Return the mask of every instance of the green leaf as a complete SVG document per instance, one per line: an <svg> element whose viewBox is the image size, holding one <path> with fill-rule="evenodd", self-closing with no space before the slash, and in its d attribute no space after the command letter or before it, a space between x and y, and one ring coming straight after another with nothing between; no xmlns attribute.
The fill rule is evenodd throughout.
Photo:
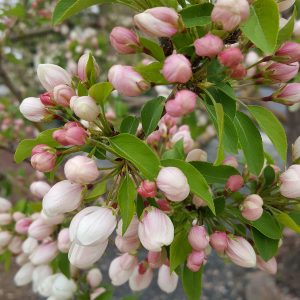
<svg viewBox="0 0 300 300"><path fill-rule="evenodd" d="M97 300L111 300L113 296L113 291L106 291L100 295L96 298L94 299Z"/></svg>
<svg viewBox="0 0 300 300"><path fill-rule="evenodd" d="M259 175L264 163L264 154L262 140L260 133L252 121L248 116L241 112L237 112L236 117L234 121L241 146L244 153L247 164L250 172L255 173L253 174Z"/></svg>
<svg viewBox="0 0 300 300"><path fill-rule="evenodd" d="M111 145L115 152L123 158L131 162L135 165L147 179L151 180L155 179L159 171L159 167L160 163L157 156L148 145L136 137L127 133L123 133L111 138L110 139Z"/></svg>
<svg viewBox="0 0 300 300"><path fill-rule="evenodd" d="M264 210L263 215L257 220L249 223L264 235L271 239L280 239L282 236L282 229L278 223L274 216Z"/></svg>
<svg viewBox="0 0 300 300"><path fill-rule="evenodd" d="M183 288L187 297L188 300L199 300L201 296L202 290L202 276L204 267L200 267L202 268L197 272L193 272L185 265L184 264L182 275L182 280Z"/></svg>
<svg viewBox="0 0 300 300"><path fill-rule="evenodd" d="M140 74L146 81L153 83L159 84L163 84L164 85L169 83L165 80L165 79L161 73L161 72L163 65L161 62L154 62L148 65L140 64L135 67L134 70Z"/></svg>
<svg viewBox="0 0 300 300"><path fill-rule="evenodd" d="M84 197L85 201L91 201L95 200L105 193L106 191L106 181L102 181L99 183L95 184L92 190Z"/></svg>
<svg viewBox="0 0 300 300"><path fill-rule="evenodd" d="M213 5L209 3L203 3L205 4L201 4L189 6L181 10L180 13L181 16L184 24L186 28L190 28L198 26L203 26L207 25L211 23L211 17L210 17L213 7Z"/></svg>
<svg viewBox="0 0 300 300"><path fill-rule="evenodd" d="M147 136L155 130L160 119L164 108L165 102L165 98L163 97L160 97L156 98L146 102L141 111L141 118L143 130L146 136Z"/></svg>
<svg viewBox="0 0 300 300"><path fill-rule="evenodd" d="M226 184L227 181L229 177L235 175L239 175L239 174L238 170L230 166L222 165L218 166L214 166L213 164L206 162L195 161L190 163L203 175L206 180L208 184L218 184L216 183L222 184Z"/></svg>
<svg viewBox="0 0 300 300"><path fill-rule="evenodd" d="M224 148L227 152L235 154L239 153L238 152L238 137L236 129L232 120L226 113L224 116Z"/></svg>
<svg viewBox="0 0 300 300"><path fill-rule="evenodd" d="M267 187L273 184L276 178L276 175L274 170L273 167L269 166L266 166L263 171L264 185L264 187Z"/></svg>
<svg viewBox="0 0 300 300"><path fill-rule="evenodd" d="M285 131L282 125L271 111L261 106L247 106L251 114L256 120L262 129L268 136L282 159L286 162L287 150L287 139Z"/></svg>
<svg viewBox="0 0 300 300"><path fill-rule="evenodd" d="M277 48L279 48L282 44L284 42L290 40L291 37L293 33L294 28L295 20L297 16L297 10L295 6L292 16L289 19L285 26L281 28L278 35L277 44Z"/></svg>
<svg viewBox="0 0 300 300"><path fill-rule="evenodd" d="M184 150L184 146L183 139L181 139L173 145L172 149L169 150L163 153L162 158L163 160L168 159L177 159L184 160L185 156Z"/></svg>
<svg viewBox="0 0 300 300"><path fill-rule="evenodd" d="M97 4L108 3L112 3L117 1L111 0L60 0L56 5L56 6L53 13L52 20L53 24L56 25L60 23L66 19L93 5Z"/></svg>
<svg viewBox="0 0 300 300"><path fill-rule="evenodd" d="M293 218L286 213L283 212L277 215L276 214L276 218L280 223L294 231L300 234L300 227L293 219Z"/></svg>
<svg viewBox="0 0 300 300"><path fill-rule="evenodd" d="M128 117L124 118L120 126L120 132L123 133L129 133L135 135L139 124L139 119L137 117L133 116L126 116Z"/></svg>
<svg viewBox="0 0 300 300"><path fill-rule="evenodd" d="M277 40L279 29L279 14L278 7L276 1L272 0L257 0L250 6L250 15L246 22L241 26L241 28L245 36L251 40L257 47L267 54L273 53L277 44Z"/></svg>
<svg viewBox="0 0 300 300"><path fill-rule="evenodd" d="M271 239L267 237L254 228L252 228L252 233L254 242L259 254L264 261L267 261L277 254L278 249L279 239Z"/></svg>
<svg viewBox="0 0 300 300"><path fill-rule="evenodd" d="M108 97L113 90L113 86L108 82L100 82L102 83L97 83L92 86L89 90L88 92L89 96L93 98L98 104L103 105L104 105Z"/></svg>
<svg viewBox="0 0 300 300"><path fill-rule="evenodd" d="M184 230L182 230L176 234L175 235L174 239L170 247L170 270L171 272L175 270L179 265L185 261L188 255L192 250L192 248L189 243L188 240L188 233Z"/></svg>
<svg viewBox="0 0 300 300"><path fill-rule="evenodd" d="M122 223L122 233L123 235L126 231L134 215L135 209L135 201L137 194L135 185L133 181L128 173L126 173L126 175L122 178L119 189L117 198L121 213Z"/></svg>
<svg viewBox="0 0 300 300"><path fill-rule="evenodd" d="M67 253L59 253L59 255L57 257L58 262L58 266L61 272L68 278L70 278L70 265Z"/></svg>
<svg viewBox="0 0 300 300"><path fill-rule="evenodd" d="M163 62L165 58L164 52L162 48L162 47L153 41L145 38L143 37L139 37L139 40L142 46L143 46L150 52L149 55L150 55L156 59L161 62Z"/></svg>
<svg viewBox="0 0 300 300"><path fill-rule="evenodd" d="M212 196L210 192L209 187L205 179L202 175L194 166L187 162L175 159L168 159L166 160L162 160L161 163L163 166L168 167L170 166L179 168L185 175L187 178L190 188L191 192L193 193L207 202L208 206L214 214L215 210Z"/></svg>

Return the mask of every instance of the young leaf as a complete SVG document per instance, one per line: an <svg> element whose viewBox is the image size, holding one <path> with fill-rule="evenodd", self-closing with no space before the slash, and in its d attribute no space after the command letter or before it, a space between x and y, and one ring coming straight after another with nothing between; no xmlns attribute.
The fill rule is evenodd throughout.
<svg viewBox="0 0 300 300"><path fill-rule="evenodd" d="M295 20L297 16L297 11L295 7L293 14L292 15L286 24L280 30L278 36L277 44L277 48L279 48L282 44L284 42L290 40L291 37L293 33L294 28Z"/></svg>
<svg viewBox="0 0 300 300"><path fill-rule="evenodd" d="M70 265L67 253L59 253L59 255L57 257L58 262L58 266L61 272L62 273L68 278L70 278Z"/></svg>
<svg viewBox="0 0 300 300"><path fill-rule="evenodd" d="M203 26L208 25L211 21L211 17L210 17L213 7L213 5L209 3L206 3L202 4L189 6L181 10L180 13L181 16L184 24L186 28L190 28L198 26Z"/></svg>
<svg viewBox="0 0 300 300"><path fill-rule="evenodd" d="M252 121L248 116L241 112L237 112L236 117L234 121L237 131L240 143L245 156L246 161L249 169L253 174L259 175L264 163L264 154L262 140L260 133Z"/></svg>
<svg viewBox="0 0 300 300"><path fill-rule="evenodd" d="M126 174L122 179L118 193L117 197L121 213L122 221L122 233L123 235L126 231L134 215L135 209L135 201L137 194L135 184L127 172Z"/></svg>
<svg viewBox="0 0 300 300"><path fill-rule="evenodd" d="M157 156L148 145L136 137L127 133L123 133L111 138L110 139L111 145L115 152L121 157L126 159L134 164L136 168L140 170L145 177L150 180L154 180L159 172L159 167L160 163Z"/></svg>
<svg viewBox="0 0 300 300"><path fill-rule="evenodd" d="M185 175L186 176L192 193L196 194L197 196L202 198L203 200L207 202L208 206L214 214L215 210L213 200L211 194L209 190L209 187L205 179L202 175L194 166L189 163L180 160L174 159L168 159L166 160L162 160L161 163L163 166L168 167L170 166L179 168Z"/></svg>
<svg viewBox="0 0 300 300"><path fill-rule="evenodd" d="M163 160L168 159L177 159L184 160L185 156L184 152L184 148L183 139L181 139L173 145L172 149L169 150L163 153L162 158Z"/></svg>
<svg viewBox="0 0 300 300"><path fill-rule="evenodd" d="M287 150L287 139L285 131L281 124L272 112L265 108L261 106L247 106L252 116L255 118L262 129L268 136L274 145L278 152L281 158L286 162Z"/></svg>
<svg viewBox="0 0 300 300"><path fill-rule="evenodd" d="M100 82L102 83L97 83L92 86L89 90L88 92L89 96L93 98L98 104L104 105L108 97L113 90L113 86L108 82Z"/></svg>
<svg viewBox="0 0 300 300"><path fill-rule="evenodd" d="M277 44L277 40L279 29L279 14L278 7L276 1L272 0L257 0L250 6L250 16L246 21L241 27L242 30L246 37L250 39L257 47L267 54L273 53Z"/></svg>
<svg viewBox="0 0 300 300"><path fill-rule="evenodd" d="M142 108L141 113L141 118L143 130L146 136L147 136L154 131L161 117L164 107L165 102L165 98L163 97L159 97L146 102L145 104Z"/></svg>
<svg viewBox="0 0 300 300"><path fill-rule="evenodd" d="M161 48L158 44L151 40L147 39L143 37L139 37L139 40L141 44L142 45L150 52L149 55L150 55L159 61L162 62L164 61L165 57L162 47Z"/></svg>
<svg viewBox="0 0 300 300"><path fill-rule="evenodd" d="M202 268L197 272L192 272L186 265L183 267L182 276L182 280L183 288L187 297L188 300L199 300L201 296L202 290L202 275L204 267L200 267Z"/></svg>
<svg viewBox="0 0 300 300"><path fill-rule="evenodd" d="M128 117L124 118L120 126L120 132L123 133L129 133L135 135L139 124L139 119L137 117L133 116L126 116Z"/></svg>
<svg viewBox="0 0 300 300"><path fill-rule="evenodd" d="M289 228L295 232L296 232L300 234L300 226L286 213L283 212L277 215L276 214L276 218L280 223Z"/></svg>
<svg viewBox="0 0 300 300"><path fill-rule="evenodd" d="M91 201L95 200L105 193L106 191L106 181L101 181L101 182L95 185L94 186L92 190L84 197L85 201Z"/></svg>
<svg viewBox="0 0 300 300"><path fill-rule="evenodd" d="M134 70L140 74L145 80L152 83L161 84L168 84L168 83L165 79L161 73L161 72L163 65L161 62L153 62L152 64L146 65L140 64L135 67Z"/></svg>

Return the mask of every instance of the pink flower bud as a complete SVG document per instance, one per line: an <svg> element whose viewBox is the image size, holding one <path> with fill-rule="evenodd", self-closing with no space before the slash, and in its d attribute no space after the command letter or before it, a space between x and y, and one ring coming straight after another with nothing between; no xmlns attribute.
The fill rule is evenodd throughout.
<svg viewBox="0 0 300 300"><path fill-rule="evenodd" d="M154 198L156 196L157 192L157 190L155 182L152 182L148 180L144 180L146 181L142 181L137 191L142 197L147 198Z"/></svg>
<svg viewBox="0 0 300 300"><path fill-rule="evenodd" d="M69 73L59 66L52 64L41 64L38 66L37 73L38 77L41 83L46 90L50 92L57 86L61 84L69 85L70 87L72 81L71 77Z"/></svg>
<svg viewBox="0 0 300 300"><path fill-rule="evenodd" d="M262 216L263 210L262 205L263 207L263 200L259 195L253 194L248 196L247 196L242 205L241 206L242 216L246 219L252 221L254 221L258 219Z"/></svg>
<svg viewBox="0 0 300 300"><path fill-rule="evenodd" d="M97 243L91 246L82 246L78 244L74 243L73 242L69 251L68 257L71 264L81 269L86 269L90 267L97 261L101 258L104 253L106 249L108 244L108 240L104 241L104 243Z"/></svg>
<svg viewBox="0 0 300 300"><path fill-rule="evenodd" d="M81 56L78 62L77 73L78 76L81 81L86 81L87 79L87 74L86 69L90 54L88 53L86 53ZM92 56L93 61L94 65L94 69L96 76L97 77L98 77L100 73L100 69L94 57Z"/></svg>
<svg viewBox="0 0 300 300"><path fill-rule="evenodd" d="M193 250L191 254L190 253L187 259L187 266L192 272L196 272L200 270L201 267L205 260L205 255L204 251L197 251Z"/></svg>
<svg viewBox="0 0 300 300"><path fill-rule="evenodd" d="M70 105L71 108L78 117L86 121L92 122L93 121L97 118L100 112L100 110L98 106L92 97L88 96L84 96L80 97L75 96L71 98Z"/></svg>
<svg viewBox="0 0 300 300"><path fill-rule="evenodd" d="M69 229L67 228L63 228L59 233L57 239L57 244L59 251L64 252L62 253L67 253L69 251L71 244L70 238L69 235Z"/></svg>
<svg viewBox="0 0 300 300"><path fill-rule="evenodd" d="M192 75L192 69L190 61L183 55L181 54L173 54L166 58L166 59L163 66L162 73L164 77L168 82L173 83L185 83L191 79Z"/></svg>
<svg viewBox="0 0 300 300"><path fill-rule="evenodd" d="M9 211L11 209L12 205L10 201L4 198L0 197L0 213Z"/></svg>
<svg viewBox="0 0 300 300"><path fill-rule="evenodd" d="M133 273L129 279L129 286L131 290L135 292L140 291L149 287L153 278L153 271L151 268L147 268L145 271L141 272L138 270L140 269L138 265L134 270Z"/></svg>
<svg viewBox="0 0 300 300"><path fill-rule="evenodd" d="M247 74L247 69L243 66L245 65L239 64L231 68L230 73L230 77L234 79L243 79Z"/></svg>
<svg viewBox="0 0 300 300"><path fill-rule="evenodd" d="M43 144L41 144L36 146L32 149L32 153L31 162L32 167L39 171L44 172L48 172L52 171L55 166L56 160L56 153L55 149Z"/></svg>
<svg viewBox="0 0 300 300"><path fill-rule="evenodd" d="M264 261L260 256L257 256L257 267L261 270L266 272L272 275L275 275L277 272L277 262L275 257L273 257L269 260L268 261Z"/></svg>
<svg viewBox="0 0 300 300"><path fill-rule="evenodd" d="M266 70L266 76L275 82L286 82L290 80L296 76L298 72L299 68L299 62L295 62L291 64L276 63L272 63Z"/></svg>
<svg viewBox="0 0 300 300"><path fill-rule="evenodd" d="M42 240L49 236L51 234L52 234L55 229L55 227L51 225L46 224L41 218L39 218L32 222L28 229L28 235L38 240Z"/></svg>
<svg viewBox="0 0 300 300"><path fill-rule="evenodd" d="M52 217L72 211L78 208L81 202L82 198L82 194L83 188L80 184L72 183L66 179L55 184L43 198L43 210L48 216Z"/></svg>
<svg viewBox="0 0 300 300"><path fill-rule="evenodd" d="M277 50L275 54L276 56L285 58L284 62L287 63L291 63L300 61L300 44L295 42L286 42Z"/></svg>
<svg viewBox="0 0 300 300"><path fill-rule="evenodd" d="M153 131L147 138L147 143L151 145L159 144L158 143L161 137L161 134L159 130L155 130L157 131Z"/></svg>
<svg viewBox="0 0 300 300"><path fill-rule="evenodd" d="M187 130L181 130L182 125L175 134L174 133L170 140L172 145L176 144L179 140L183 140L184 148L185 152L187 152L191 151L194 146L194 141L191 136L189 129ZM171 129L170 132L171 134Z"/></svg>
<svg viewBox="0 0 300 300"><path fill-rule="evenodd" d="M238 163L237 159L233 156L229 156L225 158L222 163L224 165L230 166L234 168L238 168Z"/></svg>
<svg viewBox="0 0 300 300"><path fill-rule="evenodd" d="M123 284L128 281L134 270L137 267L138 263L137 257L129 254L130 253L126 253L118 257L113 260L112 261L109 268L109 276L114 286L119 286Z"/></svg>
<svg viewBox="0 0 300 300"><path fill-rule="evenodd" d="M77 127L73 127L66 130L65 134L65 138L68 144L68 145L77 146L83 145L86 143L87 133L85 129L83 127L79 126Z"/></svg>
<svg viewBox="0 0 300 300"><path fill-rule="evenodd" d="M210 244L214 250L218 253L223 254L227 248L228 244L228 240L227 235L225 232L215 231L210 237Z"/></svg>
<svg viewBox="0 0 300 300"><path fill-rule="evenodd" d="M240 175L233 175L228 178L228 179L225 186L225 189L231 192L235 192L239 190L243 187L244 183L244 180L242 176Z"/></svg>
<svg viewBox="0 0 300 300"><path fill-rule="evenodd" d="M12 220L12 215L9 213L0 213L0 226L3 225L8 225L12 222L13 218Z"/></svg>
<svg viewBox="0 0 300 300"><path fill-rule="evenodd" d="M138 73L130 66L115 65L110 68L108 74L108 78L110 82L114 87L121 95L133 97L134 96L138 96L142 93L150 88L150 84Z"/></svg>
<svg viewBox="0 0 300 300"><path fill-rule="evenodd" d="M171 208L169 201L168 201L165 199L157 199L156 202L159 208L159 209L168 214L169 213L170 213L172 209Z"/></svg>
<svg viewBox="0 0 300 300"><path fill-rule="evenodd" d="M33 238L29 236L22 244L22 250L25 254L29 255L37 248L38 244L38 243L37 239Z"/></svg>
<svg viewBox="0 0 300 300"><path fill-rule="evenodd" d="M157 37L170 37L176 34L180 27L179 20L179 16L175 10L171 8L163 7L157 7L148 9L142 13L138 14L134 16L134 22L137 27L146 34L150 36Z"/></svg>
<svg viewBox="0 0 300 300"><path fill-rule="evenodd" d="M51 188L51 186L47 183L43 181L34 181L30 186L30 192L37 197L42 199L45 195Z"/></svg>
<svg viewBox="0 0 300 300"><path fill-rule="evenodd" d="M98 268L94 268L90 270L89 271L87 274L87 278L86 276L87 282L92 289L93 287L93 289L100 285L101 282L103 277L101 272Z"/></svg>
<svg viewBox="0 0 300 300"><path fill-rule="evenodd" d="M122 230L123 222L121 218L119 222L118 221L117 231L116 229L117 235L121 236L125 238L133 238L138 237L138 233L139 219L135 216L134 216L131 221L125 233L123 234L122 235Z"/></svg>
<svg viewBox="0 0 300 300"><path fill-rule="evenodd" d="M30 97L23 100L19 107L19 109L23 116L27 119L33 122L39 122L43 120L46 116L47 112L46 108L39 98L31 97Z"/></svg>
<svg viewBox="0 0 300 300"><path fill-rule="evenodd" d="M68 160L64 168L65 175L68 180L74 183L82 184L87 184L91 183L95 181L99 175L99 171L96 162L92 159L88 157L80 155L78 155Z"/></svg>
<svg viewBox="0 0 300 300"><path fill-rule="evenodd" d="M157 283L161 290L167 293L171 293L175 291L177 286L179 277L178 276L175 271L171 272L170 269L170 267L166 265L162 265L159 270L158 275L158 279Z"/></svg>
<svg viewBox="0 0 300 300"><path fill-rule="evenodd" d="M203 150L199 149L193 149L188 153L186 158L186 162L197 161L201 161L206 162L207 160L207 152Z"/></svg>
<svg viewBox="0 0 300 300"><path fill-rule="evenodd" d="M273 101L276 102L278 102L287 105L292 105L300 102L300 83L291 83L289 84L288 84L282 88L277 92L276 92L271 96Z"/></svg>
<svg viewBox="0 0 300 300"><path fill-rule="evenodd" d="M240 64L244 59L244 57L240 49L239 48L231 47L232 48L228 48L219 53L218 58L221 64L225 65L224 66L232 68Z"/></svg>
<svg viewBox="0 0 300 300"><path fill-rule="evenodd" d="M117 235L116 239L115 240L115 244L118 250L122 253L129 253L135 251L139 248L140 244L140 241L138 237L124 237Z"/></svg>
<svg viewBox="0 0 300 300"><path fill-rule="evenodd" d="M69 228L70 232L70 240L80 244L86 246L92 245L98 243L103 243L107 240L114 230L117 224L116 216L114 214L113 210L109 208L93 206L90 206L80 211L72 220Z"/></svg>
<svg viewBox="0 0 300 300"><path fill-rule="evenodd" d="M248 18L249 14L249 3L245 0L218 0L213 9L211 16L213 22L217 23L222 25L224 30L229 31L234 30L237 26Z"/></svg>
<svg viewBox="0 0 300 300"><path fill-rule="evenodd" d="M146 211L139 225L138 232L139 237L142 244L147 250L152 251L160 251L164 245L170 245L174 238L174 228L173 224L168 216L164 213L158 209L152 207Z"/></svg>
<svg viewBox="0 0 300 300"><path fill-rule="evenodd" d="M52 106L56 104L53 102L52 95L50 92L46 92L42 94L41 93L40 97L39 97L43 105L48 106Z"/></svg>
<svg viewBox="0 0 300 300"><path fill-rule="evenodd" d="M17 286L24 286L28 284L32 281L32 274L34 269L34 265L31 263L29 262L27 263L21 267L15 275L14 278L14 282L16 285Z"/></svg>
<svg viewBox="0 0 300 300"><path fill-rule="evenodd" d="M20 234L27 234L29 226L30 226L33 221L31 218L25 218L18 220L15 225L15 231Z"/></svg>
<svg viewBox="0 0 300 300"><path fill-rule="evenodd" d="M65 107L69 107L70 99L74 96L76 95L74 90L69 86L61 84L62 85L55 86L53 90L53 94L54 100L58 106L59 105Z"/></svg>
<svg viewBox="0 0 300 300"><path fill-rule="evenodd" d="M133 31L123 27L114 27L110 34L110 42L114 49L120 53L125 54L135 53L141 46L139 42L138 37Z"/></svg>
<svg viewBox="0 0 300 300"><path fill-rule="evenodd" d="M167 113L161 118L161 120L159 122L159 126L160 124L164 124L168 127L166 128L170 128L174 126L175 125L176 125L178 119L177 117L173 117Z"/></svg>
<svg viewBox="0 0 300 300"><path fill-rule="evenodd" d="M229 236L228 242L228 246L225 252L229 259L234 263L242 267L248 268L255 267L256 263L256 255L253 248L249 242L245 239L241 237L235 237L237 236L230 238Z"/></svg>
<svg viewBox="0 0 300 300"><path fill-rule="evenodd" d="M23 242L20 236L14 236L12 240L10 242L8 246L8 249L11 253L16 255L21 253L22 251L22 244Z"/></svg>
<svg viewBox="0 0 300 300"><path fill-rule="evenodd" d="M222 50L224 46L223 40L217 36L209 33L203 37L199 39L197 39L194 43L195 51L198 56L200 56L212 58L218 55Z"/></svg>
<svg viewBox="0 0 300 300"><path fill-rule="evenodd" d="M209 237L207 234L205 227L203 226L194 225L189 232L188 239L189 242L193 249L197 251L201 251L205 249L209 244Z"/></svg>
<svg viewBox="0 0 300 300"><path fill-rule="evenodd" d="M280 192L284 197L291 198L296 198L300 197L300 165L291 165L285 172L281 174L280 178L281 184L280 188Z"/></svg>
<svg viewBox="0 0 300 300"><path fill-rule="evenodd" d="M165 249L163 247L162 251L158 252L153 251L149 251L147 257L148 263L150 267L154 269L157 268L161 267L165 262L167 258L167 254Z"/></svg>
<svg viewBox="0 0 300 300"><path fill-rule="evenodd" d="M158 187L164 194L168 199L175 202L179 202L184 200L185 199L186 199L190 192L190 188L186 177L181 170L175 167L165 167L160 170L160 171L157 178L156 183Z"/></svg>
<svg viewBox="0 0 300 300"><path fill-rule="evenodd" d="M29 257L30 261L35 265L46 264L52 261L58 253L57 243L55 242L46 242L41 244L37 247L35 249Z"/></svg>
<svg viewBox="0 0 300 300"><path fill-rule="evenodd" d="M8 245L12 238L12 234L8 231L0 231L0 247L4 248L5 247Z"/></svg>
<svg viewBox="0 0 300 300"><path fill-rule="evenodd" d="M20 212L14 212L12 216L13 216L14 221L16 222L26 217L25 214L24 214Z"/></svg>

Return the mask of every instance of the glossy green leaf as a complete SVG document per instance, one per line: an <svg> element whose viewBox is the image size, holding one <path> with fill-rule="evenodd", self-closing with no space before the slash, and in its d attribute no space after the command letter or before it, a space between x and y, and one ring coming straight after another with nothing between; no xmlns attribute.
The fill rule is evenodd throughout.
<svg viewBox="0 0 300 300"><path fill-rule="evenodd" d="M164 61L165 57L162 47L153 41L145 38L143 37L139 37L139 40L141 44L142 45L150 52L149 55L150 55L159 61L162 62Z"/></svg>
<svg viewBox="0 0 300 300"><path fill-rule="evenodd" d="M205 4L201 4L189 6L181 10L180 13L181 16L184 24L186 28L190 28L198 26L203 26L208 25L211 21L211 17L210 17L213 7L213 5L209 3L203 3Z"/></svg>
<svg viewBox="0 0 300 300"><path fill-rule="evenodd" d="M148 65L140 64L136 66L135 66L134 70L138 72L145 80L152 83L161 84L168 84L168 83L165 79L161 73L161 72L163 65L161 62L154 62Z"/></svg>
<svg viewBox="0 0 300 300"><path fill-rule="evenodd" d="M168 167L170 166L179 168L185 175L187 178L190 188L191 192L193 193L207 202L208 206L214 214L215 210L212 196L210 192L209 187L205 179L201 173L191 164L184 161L179 160L175 159L168 159L166 160L162 160L161 163L163 166Z"/></svg>
<svg viewBox="0 0 300 300"><path fill-rule="evenodd" d="M133 163L141 172L147 179L151 180L155 179L159 171L159 167L160 163L158 158L156 154L152 150L149 146L138 138L132 135L125 133L123 133L109 139L112 147L117 154L121 157Z"/></svg>
<svg viewBox="0 0 300 300"><path fill-rule="evenodd" d="M146 102L141 111L141 118L143 130L146 136L147 136L155 130L161 117L164 108L165 102L165 98L163 97L160 97L156 98Z"/></svg>
<svg viewBox="0 0 300 300"><path fill-rule="evenodd" d="M240 143L245 156L246 161L250 172L255 173L253 174L259 175L264 163L264 154L262 140L260 133L252 121L248 116L241 112L237 112L234 122L237 132Z"/></svg>
<svg viewBox="0 0 300 300"><path fill-rule="evenodd" d="M296 8L295 8L293 13L286 24L280 29L278 36L277 44L277 48L279 48L282 44L284 42L290 40L291 37L293 33L294 28L295 20L297 16L297 12Z"/></svg>
<svg viewBox="0 0 300 300"><path fill-rule="evenodd" d="M201 296L202 290L202 276L204 267L202 266L200 270L197 272L193 272L185 265L184 265L182 273L182 280L183 288L184 290L188 300L199 300Z"/></svg>
<svg viewBox="0 0 300 300"><path fill-rule="evenodd" d="M128 117L124 118L120 126L120 132L123 133L129 133L134 135L136 134L139 123L139 119L137 117L133 116L126 116Z"/></svg>
<svg viewBox="0 0 300 300"><path fill-rule="evenodd" d="M184 150L184 146L183 139L181 139L172 146L172 149L169 150L163 153L162 158L163 160L168 159L177 159L184 160L185 156Z"/></svg>
<svg viewBox="0 0 300 300"><path fill-rule="evenodd" d="M286 213L283 212L277 215L276 214L276 219L282 224L286 227L287 227L296 232L300 234L300 227L293 219L293 218Z"/></svg>
<svg viewBox="0 0 300 300"><path fill-rule="evenodd" d="M86 196L84 197L85 201L91 201L95 200L105 193L106 191L106 181L102 181L99 183L95 184L92 190L88 192Z"/></svg>
<svg viewBox="0 0 300 300"><path fill-rule="evenodd" d="M62 273L68 278L70 278L70 265L68 257L68 255L69 254L60 252L57 257L58 262L58 266L61 272Z"/></svg>
<svg viewBox="0 0 300 300"><path fill-rule="evenodd" d="M282 125L273 113L269 110L261 106L248 106L249 111L256 120L262 129L268 136L282 159L286 162L287 150L287 139L285 131Z"/></svg>
<svg viewBox="0 0 300 300"><path fill-rule="evenodd" d="M257 0L250 6L250 16L246 21L241 27L242 30L245 36L251 40L257 47L267 54L271 54L275 49L277 43L277 39L279 30L279 13L276 1L274 0Z"/></svg>
<svg viewBox="0 0 300 300"><path fill-rule="evenodd" d="M113 86L108 82L100 82L102 83L97 83L92 86L89 90L88 92L89 96L93 98L98 104L104 105L108 97L113 90Z"/></svg>

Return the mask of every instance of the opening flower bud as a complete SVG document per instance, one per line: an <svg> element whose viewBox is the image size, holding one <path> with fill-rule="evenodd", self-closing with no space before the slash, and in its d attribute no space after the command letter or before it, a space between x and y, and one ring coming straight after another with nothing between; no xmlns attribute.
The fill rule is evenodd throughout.
<svg viewBox="0 0 300 300"><path fill-rule="evenodd" d="M123 27L114 27L110 34L110 40L111 44L114 48L114 49L120 53L124 54L128 54L135 53L141 46L139 42L138 37L133 31Z"/></svg>
<svg viewBox="0 0 300 300"><path fill-rule="evenodd" d="M262 216L263 212L263 200L259 195L253 194L248 196L247 196L240 208L242 213L242 216L246 219L252 221L254 221L258 219Z"/></svg>
<svg viewBox="0 0 300 300"><path fill-rule="evenodd" d="M210 33L208 33L203 37L199 39L197 39L194 43L195 50L197 55L199 56L212 58L218 55L222 50L224 46L223 40L217 36L214 35Z"/></svg>

